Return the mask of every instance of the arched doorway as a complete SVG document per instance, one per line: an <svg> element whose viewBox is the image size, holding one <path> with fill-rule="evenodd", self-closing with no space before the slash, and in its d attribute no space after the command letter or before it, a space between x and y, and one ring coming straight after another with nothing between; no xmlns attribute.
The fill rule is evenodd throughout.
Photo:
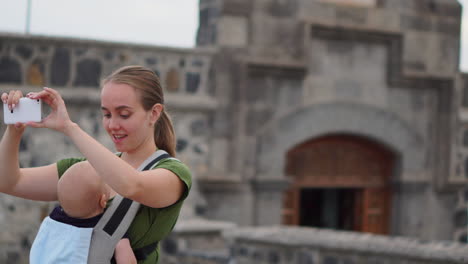
<svg viewBox="0 0 468 264"><path fill-rule="evenodd" d="M387 234L389 230L390 204L390 179L394 165L394 157L392 153L381 145L364 138L346 135L330 135L305 142L293 148L287 153L286 172L292 181L291 185L284 195L282 220L284 224L357 231L381 234Z"/></svg>

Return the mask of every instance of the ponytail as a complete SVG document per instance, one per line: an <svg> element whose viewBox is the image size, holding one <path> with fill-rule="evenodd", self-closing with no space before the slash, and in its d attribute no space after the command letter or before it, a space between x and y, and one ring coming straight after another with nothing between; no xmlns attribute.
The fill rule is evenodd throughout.
<svg viewBox="0 0 468 264"><path fill-rule="evenodd" d="M175 158L176 154L176 138L175 133L171 119L164 109L160 116L160 117L155 125L154 136L155 143L158 148L166 151L170 155Z"/></svg>

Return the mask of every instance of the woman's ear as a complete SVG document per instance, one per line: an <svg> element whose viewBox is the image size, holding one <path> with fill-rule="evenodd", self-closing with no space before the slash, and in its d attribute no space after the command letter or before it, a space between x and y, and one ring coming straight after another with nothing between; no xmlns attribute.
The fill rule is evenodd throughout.
<svg viewBox="0 0 468 264"><path fill-rule="evenodd" d="M161 104L157 103L158 104L153 105L151 113L151 121L150 121L153 126L158 120L159 119L162 112L164 108L165 107Z"/></svg>

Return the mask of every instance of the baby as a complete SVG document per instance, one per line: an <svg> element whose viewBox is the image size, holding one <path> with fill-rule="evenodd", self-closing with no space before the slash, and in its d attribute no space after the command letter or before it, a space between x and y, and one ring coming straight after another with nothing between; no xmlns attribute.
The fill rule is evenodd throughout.
<svg viewBox="0 0 468 264"><path fill-rule="evenodd" d="M97 224L105 209L111 193L110 187L104 183L89 162L85 161L74 164L68 169L58 181L57 192L59 204L42 223L31 249L30 258L30 264L49 263L72 263L77 264L81 263L86 264L88 255L92 232L92 228ZM128 239L124 237L117 245L115 251L115 260L117 264L124 263L137 263Z"/></svg>

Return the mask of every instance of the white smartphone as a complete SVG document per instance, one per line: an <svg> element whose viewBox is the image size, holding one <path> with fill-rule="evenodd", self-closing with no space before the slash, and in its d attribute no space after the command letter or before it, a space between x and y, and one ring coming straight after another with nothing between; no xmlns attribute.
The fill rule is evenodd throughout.
<svg viewBox="0 0 468 264"><path fill-rule="evenodd" d="M18 122L25 123L31 121L36 122L40 122L42 119L42 103L40 99L32 99L24 97L19 99L19 103L10 111L7 104L3 104L4 120L4 124L14 124Z"/></svg>

